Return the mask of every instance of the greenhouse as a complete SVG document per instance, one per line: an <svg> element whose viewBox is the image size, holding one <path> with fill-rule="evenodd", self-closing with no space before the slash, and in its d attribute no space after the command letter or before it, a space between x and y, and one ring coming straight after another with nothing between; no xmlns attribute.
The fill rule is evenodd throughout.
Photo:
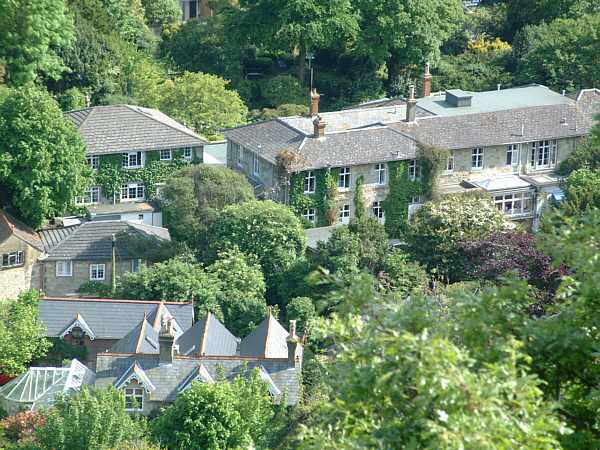
<svg viewBox="0 0 600 450"><path fill-rule="evenodd" d="M62 393L66 394L80 390L82 386L94 384L95 380L95 374L75 358L67 367L32 367L27 371L0 388L0 405L9 415L22 410L35 410L52 405L56 395Z"/></svg>

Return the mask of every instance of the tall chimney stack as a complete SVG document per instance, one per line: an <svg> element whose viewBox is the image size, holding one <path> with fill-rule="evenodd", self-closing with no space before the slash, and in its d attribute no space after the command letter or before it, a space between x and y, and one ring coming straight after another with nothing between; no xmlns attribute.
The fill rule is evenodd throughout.
<svg viewBox="0 0 600 450"><path fill-rule="evenodd" d="M301 339L297 336L296 331L296 320L290 320L289 331L289 335L287 339L288 355L288 362L295 365L302 365L302 347L300 344Z"/></svg>
<svg viewBox="0 0 600 450"><path fill-rule="evenodd" d="M310 116L313 117L319 114L319 105L320 95L314 87L311 91L310 96L311 100L310 109Z"/></svg>
<svg viewBox="0 0 600 450"><path fill-rule="evenodd" d="M414 122L416 118L416 110L417 102L415 98L415 86L411 84L410 89L410 95L406 107L406 122Z"/></svg>
<svg viewBox="0 0 600 450"><path fill-rule="evenodd" d="M430 73L430 67L429 63L426 63L425 68L425 70L423 80L423 97L427 97L431 95L431 79L432 77Z"/></svg>
<svg viewBox="0 0 600 450"><path fill-rule="evenodd" d="M159 335L159 362L161 365L166 364L173 364L174 344L174 337L171 325L171 319L164 322L160 330Z"/></svg>
<svg viewBox="0 0 600 450"><path fill-rule="evenodd" d="M317 138L322 138L325 136L325 132L326 122L318 115L313 119L314 131L314 137Z"/></svg>

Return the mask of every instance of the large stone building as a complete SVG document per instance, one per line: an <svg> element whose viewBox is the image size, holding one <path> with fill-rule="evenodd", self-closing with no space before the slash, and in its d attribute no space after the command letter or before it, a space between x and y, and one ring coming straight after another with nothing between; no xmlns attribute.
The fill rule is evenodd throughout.
<svg viewBox="0 0 600 450"><path fill-rule="evenodd" d="M595 113L600 112L600 89L583 90L573 97L562 95L540 85L535 85L485 92L468 92L453 90L430 95L431 77L427 70L424 79L423 98L396 99L373 102L342 111L318 113L319 95L313 91L310 117L285 117L231 129L225 132L228 142L228 166L244 173L263 196L291 204L302 217L316 225L330 225L332 215L345 224L356 214L354 200L357 184L360 180L370 215L385 221L391 183L405 182L400 179L418 182L420 178L420 146L427 145L442 149L449 154L439 178L439 188L443 194L477 190L489 193L499 208L512 218L535 226L545 205L552 196L560 198L560 178L554 173L556 166L571 153L581 139L590 133ZM416 186L410 192L393 189L403 204L405 220L425 200ZM337 187L336 197L337 211L329 215L322 207L327 173ZM393 234L398 230L387 228Z"/></svg>

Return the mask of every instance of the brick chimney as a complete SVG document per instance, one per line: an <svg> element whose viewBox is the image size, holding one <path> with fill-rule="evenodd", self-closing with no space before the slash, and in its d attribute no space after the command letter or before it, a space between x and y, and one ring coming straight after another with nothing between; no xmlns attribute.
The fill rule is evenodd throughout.
<svg viewBox="0 0 600 450"><path fill-rule="evenodd" d="M416 118L416 110L417 102L415 98L415 86L411 84L410 89L410 93L408 101L407 99L406 112L406 122L414 122Z"/></svg>
<svg viewBox="0 0 600 450"><path fill-rule="evenodd" d="M301 339L297 336L296 331L296 320L290 320L289 331L289 335L287 339L288 357L288 363L296 365L302 363L302 346L300 345Z"/></svg>
<svg viewBox="0 0 600 450"><path fill-rule="evenodd" d="M318 115L313 119L314 131L314 137L317 138L322 138L325 136L325 132L326 122Z"/></svg>
<svg viewBox="0 0 600 450"><path fill-rule="evenodd" d="M162 365L169 364L173 364L174 348L174 337L171 325L171 319L164 322L160 330L158 339L159 341L159 363Z"/></svg>
<svg viewBox="0 0 600 450"><path fill-rule="evenodd" d="M423 78L423 97L427 97L431 95L431 79L432 77L430 73L430 68L429 63L426 63L425 68L425 70Z"/></svg>
<svg viewBox="0 0 600 450"><path fill-rule="evenodd" d="M310 116L313 117L319 114L319 105L320 95L317 91L316 88L313 88L310 93L311 102L310 107Z"/></svg>

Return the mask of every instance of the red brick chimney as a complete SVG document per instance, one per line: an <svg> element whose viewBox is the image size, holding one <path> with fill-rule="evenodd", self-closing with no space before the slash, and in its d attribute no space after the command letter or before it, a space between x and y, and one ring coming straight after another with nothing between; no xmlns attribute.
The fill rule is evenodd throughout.
<svg viewBox="0 0 600 450"><path fill-rule="evenodd" d="M325 136L325 132L326 122L318 115L315 116L313 120L314 130L314 137L317 138L322 138Z"/></svg>
<svg viewBox="0 0 600 450"><path fill-rule="evenodd" d="M319 114L319 105L320 95L314 87L311 91L310 95L311 99L310 110L310 116L313 117Z"/></svg>
<svg viewBox="0 0 600 450"><path fill-rule="evenodd" d="M425 70L423 80L423 97L427 97L431 95L431 79L432 77L430 73L430 68L429 63L426 63L425 68Z"/></svg>

